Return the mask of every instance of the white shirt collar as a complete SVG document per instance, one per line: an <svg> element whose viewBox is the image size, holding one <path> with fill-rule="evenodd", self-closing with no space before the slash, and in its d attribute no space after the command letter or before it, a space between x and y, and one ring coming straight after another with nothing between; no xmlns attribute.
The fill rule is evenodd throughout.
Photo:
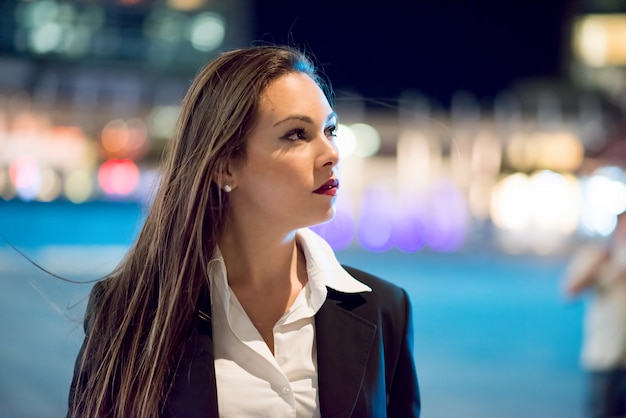
<svg viewBox="0 0 626 418"><path fill-rule="evenodd" d="M341 265L337 259L334 252L328 243L316 233L308 228L302 228L297 231L297 239L303 249L307 265L307 271L311 282L321 285L322 284L342 293L348 293L371 292L372 288L362 283L349 274ZM213 257L209 264L210 280L218 280L218 287L222 293L228 290L226 271L223 258L217 245Z"/></svg>
<svg viewBox="0 0 626 418"><path fill-rule="evenodd" d="M325 285L337 291L344 293L349 293L370 292L372 289L368 286L360 282L352 276L344 269L336 258L334 252L328 243L316 233L307 228L297 230L297 238L304 252L307 265L307 271L309 275L309 280L316 281L316 277L322 277Z"/></svg>

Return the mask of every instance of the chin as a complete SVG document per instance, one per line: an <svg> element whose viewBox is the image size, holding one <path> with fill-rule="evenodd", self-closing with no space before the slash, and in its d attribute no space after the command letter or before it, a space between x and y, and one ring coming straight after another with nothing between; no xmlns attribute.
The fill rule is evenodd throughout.
<svg viewBox="0 0 626 418"><path fill-rule="evenodd" d="M313 226L327 223L331 221L335 216L336 212L334 206L328 210L326 214L315 222L312 223L308 226Z"/></svg>
<svg viewBox="0 0 626 418"><path fill-rule="evenodd" d="M334 206L328 210L323 216L321 216L307 224L306 227L316 226L317 225L321 225L329 222L332 221L335 216L336 211Z"/></svg>

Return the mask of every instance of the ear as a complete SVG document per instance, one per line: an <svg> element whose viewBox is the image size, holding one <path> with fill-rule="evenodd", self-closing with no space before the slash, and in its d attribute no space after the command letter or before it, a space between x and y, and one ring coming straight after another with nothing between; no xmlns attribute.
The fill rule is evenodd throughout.
<svg viewBox="0 0 626 418"><path fill-rule="evenodd" d="M224 190L224 188L227 184L232 192L236 187L236 177L233 173L232 166L232 162L228 161L223 161L217 164L216 173L214 179L214 181L220 189Z"/></svg>

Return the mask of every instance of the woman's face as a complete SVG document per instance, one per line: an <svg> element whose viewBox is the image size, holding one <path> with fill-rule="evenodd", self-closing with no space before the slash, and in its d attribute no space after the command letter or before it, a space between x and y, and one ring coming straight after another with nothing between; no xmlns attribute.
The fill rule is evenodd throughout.
<svg viewBox="0 0 626 418"><path fill-rule="evenodd" d="M337 123L337 117L319 86L307 75L300 73L290 73L279 78L270 84L260 98L257 122L246 143L246 158L231 168L233 190L230 196L230 206L235 220L242 219L266 226L294 229L324 222L332 218L338 185L336 174L338 155L334 140Z"/></svg>

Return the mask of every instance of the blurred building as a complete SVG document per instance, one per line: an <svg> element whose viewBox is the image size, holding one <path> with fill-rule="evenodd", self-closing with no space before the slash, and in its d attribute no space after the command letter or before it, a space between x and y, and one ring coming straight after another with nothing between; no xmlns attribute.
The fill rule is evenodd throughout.
<svg viewBox="0 0 626 418"><path fill-rule="evenodd" d="M89 199L116 198L141 198L142 184L152 182L152 167L160 155L173 127L179 103L195 73L221 50L244 44L249 38L249 11L247 1L169 0L165 2L129 0L94 2L44 0L4 2L0 5L0 160L0 194L6 199L43 200L68 199L78 203Z"/></svg>
<svg viewBox="0 0 626 418"><path fill-rule="evenodd" d="M558 80L527 80L499 94L491 104L480 103L470 92L459 91L445 110L418 91L406 91L391 108L370 108L358 92L339 95L335 103L342 122L337 140L343 157L342 186L337 215L331 224L316 228L338 249L357 244L373 252L396 248L409 252L427 248L437 251L457 251L472 245L488 245L511 252L553 253L568 247L574 237L606 237L614 228L616 214L626 209L626 158L624 113L626 105L626 7L616 7L614 2L579 2L566 37L571 44L567 60L570 77ZM185 88L201 66L222 50L249 44L252 8L247 0L125 0L98 2L44 0L5 2L0 7L0 195L5 201L18 200L50 202L67 199L78 204L92 200L148 200L158 173L155 167L173 128Z"/></svg>

